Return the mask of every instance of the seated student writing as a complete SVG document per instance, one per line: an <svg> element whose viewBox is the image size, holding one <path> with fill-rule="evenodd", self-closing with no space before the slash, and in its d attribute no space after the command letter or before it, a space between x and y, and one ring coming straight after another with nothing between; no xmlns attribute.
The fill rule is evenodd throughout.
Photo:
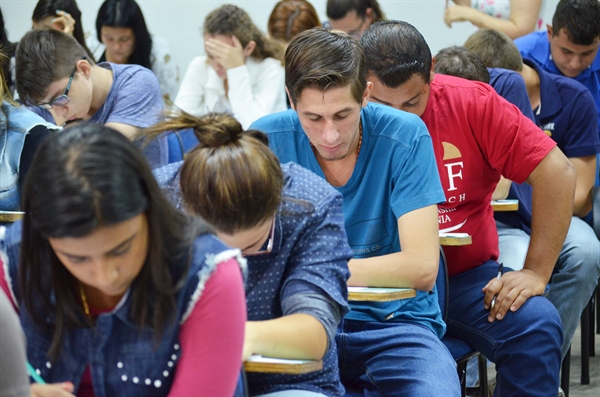
<svg viewBox="0 0 600 397"><path fill-rule="evenodd" d="M323 360L323 370L303 375L247 374L250 395L262 395L285 390L285 396L339 396L344 393L339 378L335 339L336 328L341 318L348 310L346 281L349 276L347 262L352 255L346 236L342 211L342 197L322 179L294 163L281 164L269 149L266 135L256 130L245 131L231 115L211 114L198 118L184 113L147 130L147 134L154 135L170 130L193 128L201 143L187 155L183 162L175 163L154 171L163 187L180 207L204 218L215 227L217 235L228 245L241 249L247 261L246 297L248 310L243 360L253 354L281 358Z"/></svg>
<svg viewBox="0 0 600 397"><path fill-rule="evenodd" d="M193 59L186 72L174 103L179 108L198 117L211 112L230 112L246 129L254 121L262 116L286 109L284 86L284 70L282 65L283 45L261 33L244 10L234 5L223 5L207 15L203 28L206 56L199 56Z"/></svg>
<svg viewBox="0 0 600 397"><path fill-rule="evenodd" d="M0 231L0 254L5 265L0 270L0 286L19 308L20 321L27 339L27 356L31 365L47 384L32 384L31 395L84 396L191 396L201 391L207 395L231 395L237 383L243 344L245 309L239 254L208 233L208 228L175 210L162 194L141 151L121 134L104 126L86 123L77 125L49 138L39 149L26 181L23 198L24 220Z"/></svg>
<svg viewBox="0 0 600 397"><path fill-rule="evenodd" d="M413 299L390 302L350 302L351 310L339 326L336 338L341 379L348 395L428 395L459 396L460 388L453 358L440 340L445 330L435 286L440 260L437 206L444 198L435 164L431 138L419 117L383 106L368 103L372 85L367 79L364 52L359 43L347 35L313 28L301 33L292 40L286 51L286 86L293 109L262 118L253 124L253 128L267 132L271 147L281 161L293 161L323 177L342 194L345 225L349 243L356 256L348 263L351 274L348 286L411 288L418 290Z"/></svg>
<svg viewBox="0 0 600 397"><path fill-rule="evenodd" d="M22 38L17 49L16 62L17 89L20 100L45 119L59 125L76 121L89 121L106 125L117 130L126 136L132 138L138 129L147 127L157 122L164 105L156 76L146 68L136 65L119 65L111 63L101 63L97 65L87 57L85 49L71 36L56 30L32 30ZM167 163L167 153L166 138L162 137L146 148L145 153L153 168Z"/></svg>

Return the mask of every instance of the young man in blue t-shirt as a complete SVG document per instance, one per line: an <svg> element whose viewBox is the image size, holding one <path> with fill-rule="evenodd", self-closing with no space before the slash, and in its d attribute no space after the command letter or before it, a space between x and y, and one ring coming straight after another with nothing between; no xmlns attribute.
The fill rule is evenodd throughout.
<svg viewBox="0 0 600 397"><path fill-rule="evenodd" d="M600 276L600 243L591 227L582 219L590 212L592 204L592 191L596 166L596 155L600 152L596 108L590 92L581 84L566 77L545 72L538 64L528 59L522 59L516 46L509 37L500 32L484 29L473 34L465 43L465 47L479 55L487 66L499 66L513 69L524 78L535 123L553 139L575 167L577 178L573 209L573 215L569 229L549 284L550 288L547 297L556 307L561 317L565 337L561 349L563 358L568 350L582 312L594 290ZM531 231L530 188L526 186L512 183L507 198L515 198L525 204L518 213L495 213L499 235L500 251L500 261L517 271L522 268L529 244Z"/></svg>
<svg viewBox="0 0 600 397"><path fill-rule="evenodd" d="M348 286L416 288L417 296L413 299L384 303L350 302L351 312L341 321L336 338L341 379L349 395L361 395L372 392L388 395L460 395L460 389L453 359L440 340L445 330L434 286L439 263L439 242L437 220L437 204L445 199L441 188L430 137L424 124L415 116L377 105L367 105L372 84L367 82L364 53L359 43L345 35L315 29L301 33L290 44L286 53L286 87L293 110L260 118L250 128L268 132L271 147L282 162L294 161L320 175L343 194L343 206L346 230L355 257L348 263L351 273Z"/></svg>
<svg viewBox="0 0 600 397"><path fill-rule="evenodd" d="M21 101L45 119L60 126L79 121L87 121L104 124L133 139L139 129L148 127L159 121L160 114L164 106L157 78L150 70L137 65L119 65L111 63L104 63L97 65L87 57L87 53L73 37L57 30L31 30L20 40L16 56L16 68L17 90ZM160 138L147 146L144 151L153 168L166 164L167 160L166 138Z"/></svg>
<svg viewBox="0 0 600 397"><path fill-rule="evenodd" d="M598 123L600 127L600 58L599 54L600 40L600 2L596 0L561 0L558 4L552 20L552 25L548 25L547 32L533 32L514 41L523 57L535 61L544 71L574 79L584 85L590 92L595 102L598 118ZM600 184L600 156L597 156L596 184Z"/></svg>

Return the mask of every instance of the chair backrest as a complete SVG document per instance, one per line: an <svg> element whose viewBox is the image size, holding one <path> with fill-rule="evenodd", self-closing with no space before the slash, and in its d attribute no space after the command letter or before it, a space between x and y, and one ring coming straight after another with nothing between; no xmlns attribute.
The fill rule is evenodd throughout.
<svg viewBox="0 0 600 397"><path fill-rule="evenodd" d="M446 256L441 246L440 251L439 267L438 274L436 279L436 283L438 298L439 305L441 310L443 320L445 321L447 317L448 304L449 298L448 294L449 284L447 273Z"/></svg>

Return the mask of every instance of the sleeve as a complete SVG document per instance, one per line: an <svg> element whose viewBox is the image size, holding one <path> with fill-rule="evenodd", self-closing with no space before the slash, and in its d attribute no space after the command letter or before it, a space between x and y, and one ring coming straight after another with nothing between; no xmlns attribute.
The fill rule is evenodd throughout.
<svg viewBox="0 0 600 397"><path fill-rule="evenodd" d="M349 277L348 260L352 257L353 253L348 244L344 224L342 209L342 199L340 193L334 192L333 196L321 203L310 216L298 221L300 230L295 231L301 236L296 241L290 253L283 278L284 280L281 290L281 297L287 297L293 294L300 284L308 285L309 292L320 294L327 301L336 305L342 316L348 312L347 295L347 281Z"/></svg>
<svg viewBox="0 0 600 397"><path fill-rule="evenodd" d="M163 101L158 81L153 72L145 68L140 67L128 77L128 81L123 81L117 94L112 111L105 122L108 123L112 122L125 124L141 128L146 128L154 124L158 121L160 114L163 109Z"/></svg>
<svg viewBox="0 0 600 397"><path fill-rule="evenodd" d="M38 148L52 133L43 125L39 125L30 130L29 134L26 136L23 149L20 160L19 181L20 187L22 187L26 177L29 168L33 160L33 157Z"/></svg>
<svg viewBox="0 0 600 397"><path fill-rule="evenodd" d="M186 112L196 116L200 116L207 113L206 108L205 88L207 81L207 65L205 57L196 57L191 61L185 74L174 102L175 105Z"/></svg>
<svg viewBox="0 0 600 397"><path fill-rule="evenodd" d="M179 334L182 354L176 370L174 382L169 394L170 397L196 395L200 389L204 395L224 396L233 394L240 374L246 315L245 297L241 271L238 263L234 258L219 264L207 283L200 299L185 322L181 326Z"/></svg>
<svg viewBox="0 0 600 397"><path fill-rule="evenodd" d="M0 395L8 397L13 397L29 395L29 379L26 369L26 357L25 340L23 332L20 326L20 322L11 305L7 296L4 292L0 291L0 328Z"/></svg>
<svg viewBox="0 0 600 397"><path fill-rule="evenodd" d="M495 92L490 86L479 83L484 89L480 98L470 98L481 105L469 105L468 113L469 121L480 149L492 168L496 170L505 177L517 183L523 183L535 168L557 144L530 120L526 118L516 106L511 104Z"/></svg>
<svg viewBox="0 0 600 397"><path fill-rule="evenodd" d="M576 110L571 112L567 133L564 136L563 151L568 158L591 156L600 152L600 146L598 130L598 115L594 101L589 91L586 89L576 96L575 103L571 109Z"/></svg>
<svg viewBox="0 0 600 397"><path fill-rule="evenodd" d="M152 39L152 55L153 57L152 70L155 74L159 82L161 92L164 97L171 100L175 99L179 82L179 68L172 58L169 43L163 38L154 36Z"/></svg>
<svg viewBox="0 0 600 397"><path fill-rule="evenodd" d="M246 129L255 121L263 116L280 111L285 110L284 68L279 62L271 58L267 58L254 67L259 68L258 76L255 77L256 81L251 81L252 77L249 71L249 66L245 65L227 70L227 76L229 84L229 89L228 96L234 116L238 119L244 128Z"/></svg>

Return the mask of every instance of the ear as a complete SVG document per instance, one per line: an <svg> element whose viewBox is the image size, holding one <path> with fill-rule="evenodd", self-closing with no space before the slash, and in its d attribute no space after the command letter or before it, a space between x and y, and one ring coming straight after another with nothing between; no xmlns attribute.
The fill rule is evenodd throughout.
<svg viewBox="0 0 600 397"><path fill-rule="evenodd" d="M243 51L243 55L246 57L250 57L256 47L256 42L254 41L250 41L246 46Z"/></svg>
<svg viewBox="0 0 600 397"><path fill-rule="evenodd" d="M290 93L287 87L286 85L285 90L288 97L291 108L295 111L296 111L295 105L293 101L292 100Z"/></svg>
<svg viewBox="0 0 600 397"><path fill-rule="evenodd" d="M370 7L365 10L365 19L369 21L368 27L369 26L375 22L375 20L378 16L375 15L375 13L372 8L370 8Z"/></svg>
<svg viewBox="0 0 600 397"><path fill-rule="evenodd" d="M547 35L548 41L552 41L551 40L553 36L553 29L552 25L548 24L547 25Z"/></svg>
<svg viewBox="0 0 600 397"><path fill-rule="evenodd" d="M86 78L90 78L92 67L92 66L87 60L83 59L82 59L77 62L77 68Z"/></svg>
<svg viewBox="0 0 600 397"><path fill-rule="evenodd" d="M371 81L367 81L367 86L366 84L365 90L363 94L362 100L361 107L363 107L367 106L368 103L370 98L370 94L373 87L373 83Z"/></svg>
<svg viewBox="0 0 600 397"><path fill-rule="evenodd" d="M432 60L430 72L430 78L429 82L431 83L432 82L434 78L434 74L435 62L435 57L433 57Z"/></svg>

